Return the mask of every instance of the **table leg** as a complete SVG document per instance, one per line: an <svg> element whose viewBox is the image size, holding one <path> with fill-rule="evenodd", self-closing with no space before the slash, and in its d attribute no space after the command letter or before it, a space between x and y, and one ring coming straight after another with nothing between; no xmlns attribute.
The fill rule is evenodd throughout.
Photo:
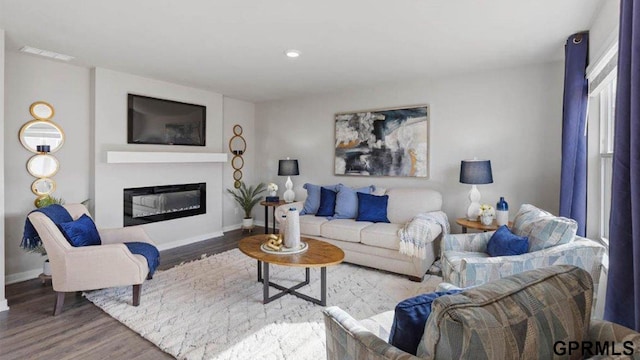
<svg viewBox="0 0 640 360"><path fill-rule="evenodd" d="M307 284L310 282L310 268L306 267L308 268L305 268L306 272L305 270L305 280Z"/></svg>
<svg viewBox="0 0 640 360"><path fill-rule="evenodd" d="M264 266L263 272L264 276L263 281L263 304L265 304L269 302L269 272L269 263L267 262L263 262L263 268Z"/></svg>
<svg viewBox="0 0 640 360"><path fill-rule="evenodd" d="M257 272L258 282L262 282L263 278L262 277L262 262L259 260L257 260Z"/></svg>
<svg viewBox="0 0 640 360"><path fill-rule="evenodd" d="M466 226L462 226L462 233L464 234L468 233L466 232L468 231Z"/></svg>
<svg viewBox="0 0 640 360"><path fill-rule="evenodd" d="M326 299L327 295L326 290L326 267L321 267L321 298L320 305L322 306L326 306Z"/></svg>
<svg viewBox="0 0 640 360"><path fill-rule="evenodd" d="M265 210L265 234L268 234L268 206L264 206Z"/></svg>

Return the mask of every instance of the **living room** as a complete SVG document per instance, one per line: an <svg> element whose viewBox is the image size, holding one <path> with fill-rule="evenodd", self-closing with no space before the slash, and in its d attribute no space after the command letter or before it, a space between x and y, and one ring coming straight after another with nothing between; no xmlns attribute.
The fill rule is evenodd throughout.
<svg viewBox="0 0 640 360"><path fill-rule="evenodd" d="M219 28L207 28L207 33L192 34L205 49L189 50L180 45L180 34L175 28L159 30L159 36L135 27L135 18L144 12L144 5L87 5L0 1L0 61L5 72L0 71L1 94L4 147L0 149L0 168L4 175L0 205L0 246L0 311L12 307L5 300L4 286L34 279L42 272L42 256L25 252L20 246L26 216L33 208L32 178L24 167L31 154L23 148L17 136L24 123L30 120L29 105L38 100L46 101L56 109L53 119L65 132L64 147L55 154L60 164L54 195L71 204L89 200L89 208L98 228L122 227L122 188L201 182L207 182L207 214L144 226L160 251L197 243L239 229L244 215L225 190L234 186L233 169L228 162L194 163L108 163L108 151L154 152L225 153L235 125L241 125L246 143L242 180L248 184L275 182L283 193L286 178L278 175L278 161L289 157L299 160L300 174L292 178L296 200L305 198L304 183L325 184L342 183L355 188L372 185L383 188L427 188L439 191L443 197L442 209L452 224L452 234L461 232L453 221L466 213L469 185L459 183L460 160L475 158L492 160L493 184L479 186L483 203L495 204L501 196L509 201L512 219L520 205L529 203L558 215L561 175L564 51L565 40L574 33L589 30L589 63L595 63L609 48L618 31L619 3L614 0L511 5L509 1L497 1L487 10L472 2L457 18L451 7L439 8L434 1L421 5L409 0L403 5L361 5L372 19L386 12L396 20L411 12L444 11L450 17L436 27L423 29L419 23L397 21L403 32L373 28L367 37L379 36L379 48L364 48L352 38L337 46L341 32L360 34L362 29L350 27L345 20L358 15L359 6L335 3L337 9L313 8L283 2L280 7L294 7L282 15L278 6L268 9L272 20L257 16L265 4L252 9L235 9L227 3L220 15L233 16ZM334 174L335 113L420 105L429 105L428 178L338 176ZM127 93L206 106L206 146L196 148L127 144ZM391 48L398 51L420 46L443 57L420 55L406 62L386 53L370 64L365 60L387 51L384 47L401 40L404 33L424 32L428 41ZM208 51L223 58L227 51L236 58L243 49L251 54L235 65L248 73L235 81L218 73L236 71L233 61L216 60L214 70L199 67ZM72 62L54 61L18 51L26 45L77 56ZM241 12L282 38L250 46L250 39L260 27L244 24ZM317 26L309 35L283 36L294 27L317 23L339 28L324 37ZM587 237L599 238L599 203L588 208ZM173 9L174 5L157 13L171 19L171 12L206 22L196 10ZM95 45L87 35L73 43L71 33L96 31ZM291 60L282 53L290 47L300 47L300 58ZM253 210L257 226L267 223L260 205ZM362 53L339 66L346 49ZM28 32L28 17L41 28L39 32ZM489 18L468 25L476 11ZM312 12L337 13L332 20ZM436 39L439 33L448 33L448 43ZM599 194L598 185L590 185L588 194ZM217 5L206 5L207 12L215 12ZM151 29L162 20L149 19ZM154 58L170 59L155 66ZM311 20L294 17L296 10ZM85 18L70 15L76 8ZM122 24L113 21L123 11ZM474 26L490 22L478 32ZM131 50L120 53L124 42ZM476 53L461 50L469 45ZM92 51L73 51L84 46ZM529 10L540 18L525 15ZM100 22L89 20L94 13ZM335 80L346 77L350 83ZM237 30L237 35L222 31Z"/></svg>

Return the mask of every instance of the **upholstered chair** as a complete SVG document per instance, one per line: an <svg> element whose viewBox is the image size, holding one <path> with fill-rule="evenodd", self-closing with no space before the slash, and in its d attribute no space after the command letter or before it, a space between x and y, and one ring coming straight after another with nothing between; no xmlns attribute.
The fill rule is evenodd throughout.
<svg viewBox="0 0 640 360"><path fill-rule="evenodd" d="M62 311L65 293L132 285L133 289L133 306L139 306L141 285L150 273L146 258L141 255L133 255L122 242L142 242L154 245L142 227L138 226L110 229L98 229L102 245L74 247L70 244L56 225L45 215L39 212L31 212L28 217L39 235L46 250L52 268L52 283L56 296L53 315L57 315ZM81 204L70 204L64 206L75 221L84 214L90 216L85 206Z"/></svg>
<svg viewBox="0 0 640 360"><path fill-rule="evenodd" d="M597 292L600 276L602 259L606 248L598 242L576 235L577 226L574 220L555 216L526 203L516 214L511 230L515 235L528 237L529 245L528 252L520 255L491 257L487 252L487 246L494 232L467 234L451 234L443 237L441 259L443 280L462 288L482 284L525 271L555 265L575 265L589 272Z"/></svg>

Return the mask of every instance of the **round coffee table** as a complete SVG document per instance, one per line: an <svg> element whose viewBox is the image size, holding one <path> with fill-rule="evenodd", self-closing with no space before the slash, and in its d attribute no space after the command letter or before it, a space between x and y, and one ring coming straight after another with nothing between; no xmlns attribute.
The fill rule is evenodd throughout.
<svg viewBox="0 0 640 360"><path fill-rule="evenodd" d="M246 255L257 260L257 264L258 282L263 282L263 304L266 304L287 294L290 294L319 305L326 306L326 267L338 264L342 262L344 258L344 252L339 248L329 243L305 237L301 237L301 241L308 244L307 250L301 253L291 254L273 254L262 251L260 247L263 243L267 241L267 235L254 235L242 239L239 243L239 249ZM298 267L305 267L305 281L289 288L269 281L269 264ZM310 267L320 267L321 271L321 298L317 299L295 291L310 282ZM270 297L269 292L270 286L282 291Z"/></svg>

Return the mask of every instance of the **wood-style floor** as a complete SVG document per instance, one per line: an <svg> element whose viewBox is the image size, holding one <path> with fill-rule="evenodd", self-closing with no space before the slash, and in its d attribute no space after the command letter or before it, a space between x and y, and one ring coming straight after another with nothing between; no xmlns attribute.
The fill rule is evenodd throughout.
<svg viewBox="0 0 640 360"><path fill-rule="evenodd" d="M50 284L43 285L36 279L9 285L5 288L10 311L0 312L0 359L112 359L172 359L173 357L164 352L102 311L83 297L70 293L66 295L63 312L59 315L53 318L54 293ZM216 238L161 252L160 270L166 270L185 261L199 259L202 254L210 255L236 248L240 239L248 234L239 230L226 233L223 237ZM263 232L264 228L255 228L254 234ZM144 290L140 301L144 303Z"/></svg>

